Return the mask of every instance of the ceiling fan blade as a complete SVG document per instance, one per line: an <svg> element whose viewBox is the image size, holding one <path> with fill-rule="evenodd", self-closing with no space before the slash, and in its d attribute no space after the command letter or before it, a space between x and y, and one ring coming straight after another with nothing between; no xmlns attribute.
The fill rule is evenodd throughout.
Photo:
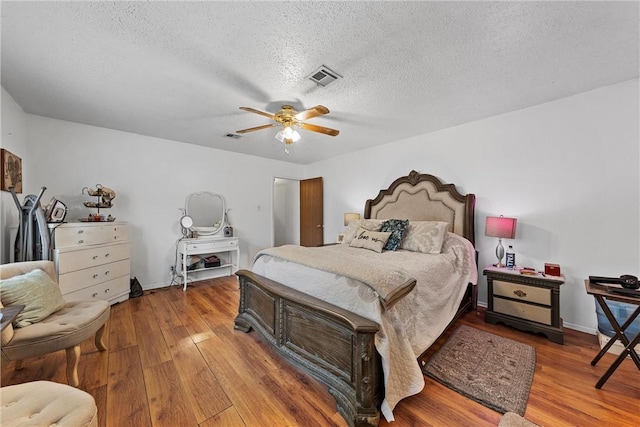
<svg viewBox="0 0 640 427"><path fill-rule="evenodd" d="M296 114L295 117L298 120L303 121L315 117L327 114L329 113L329 110L326 106L318 105L314 107L301 112Z"/></svg>
<svg viewBox="0 0 640 427"><path fill-rule="evenodd" d="M236 131L236 133L242 134L259 130L275 127L278 125L274 123L273 124L269 124L241 130Z"/></svg>
<svg viewBox="0 0 640 427"><path fill-rule="evenodd" d="M274 119L274 115L269 113L258 110L248 107L239 107L239 109L261 115L267 117L271 119Z"/></svg>
<svg viewBox="0 0 640 427"><path fill-rule="evenodd" d="M337 130L325 127L312 124L304 123L300 123L299 126L303 129L307 130L321 133L332 136L337 136L340 132Z"/></svg>

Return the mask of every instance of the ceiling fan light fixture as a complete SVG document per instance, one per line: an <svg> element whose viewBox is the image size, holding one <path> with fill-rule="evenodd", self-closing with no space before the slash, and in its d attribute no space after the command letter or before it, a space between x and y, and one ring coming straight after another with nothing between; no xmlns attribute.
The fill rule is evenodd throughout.
<svg viewBox="0 0 640 427"><path fill-rule="evenodd" d="M274 137L281 142L288 144L299 141L301 138L300 134L296 130L289 126L284 126Z"/></svg>

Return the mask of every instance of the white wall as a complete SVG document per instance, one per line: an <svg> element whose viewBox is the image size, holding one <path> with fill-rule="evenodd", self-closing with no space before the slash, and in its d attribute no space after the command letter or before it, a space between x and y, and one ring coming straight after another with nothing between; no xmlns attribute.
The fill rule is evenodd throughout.
<svg viewBox="0 0 640 427"><path fill-rule="evenodd" d="M273 203L274 213L274 246L279 246L287 244L299 244L300 240L300 184L299 180L295 180L280 178L274 178L273 191L274 205Z"/></svg>
<svg viewBox="0 0 640 427"><path fill-rule="evenodd" d="M0 147L9 151L23 160L23 193L17 195L21 204L24 202L24 195L29 193L24 192L25 186L29 183L28 172L29 165L25 163L26 147L26 119L23 110L7 92L2 87L1 98ZM10 258L10 251L13 251L13 247L10 243L9 234L9 230L4 224L17 224L19 220L18 210L10 192L0 191L0 262L7 262Z"/></svg>
<svg viewBox="0 0 640 427"><path fill-rule="evenodd" d="M566 326L593 333L597 324L593 298L585 293L583 281L589 275L619 276L626 273L640 276L639 81L633 80L552 102L313 164L305 169L306 176L323 176L325 199L325 241L332 241L343 228L343 212L363 212L365 200L374 197L397 177L408 174L412 169L437 176L446 182L455 183L461 192L476 193L476 246L479 251L479 269L495 261L496 239L483 236L486 215L504 215L518 218L517 239L504 241L515 246L518 265L543 268L544 262L558 262L567 280L561 289L561 315ZM486 278L480 278L479 300L487 302Z"/></svg>
<svg viewBox="0 0 640 427"><path fill-rule="evenodd" d="M91 212L81 204L90 198L82 194L82 187L95 187L96 183L114 189L117 194L109 214L129 223L132 246L132 277L137 276L144 288L163 286L170 282L169 266L174 264L175 241L182 236L178 222L186 196L192 191L210 191L224 195L235 235L241 239L241 255L240 266L246 268L257 251L271 245L272 233L272 184L274 176L300 177L303 168L298 165L128 133L52 119L26 114L27 152L22 163L29 168L29 179L25 189L26 193L33 193L43 185L48 188L43 199L47 201L54 195L70 207L66 220L75 221Z"/></svg>

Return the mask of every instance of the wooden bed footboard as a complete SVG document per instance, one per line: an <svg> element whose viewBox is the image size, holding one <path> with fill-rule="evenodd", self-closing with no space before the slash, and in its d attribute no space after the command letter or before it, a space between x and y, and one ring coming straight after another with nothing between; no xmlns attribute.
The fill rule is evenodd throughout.
<svg viewBox="0 0 640 427"><path fill-rule="evenodd" d="M383 398L383 376L380 357L376 350L374 340L380 325L373 321L310 296L247 270L241 270L236 273L239 278L240 292L239 313L235 320L235 328L245 332L255 329L277 353L327 386L337 403L337 409L350 426L378 426L380 414L379 408Z"/></svg>

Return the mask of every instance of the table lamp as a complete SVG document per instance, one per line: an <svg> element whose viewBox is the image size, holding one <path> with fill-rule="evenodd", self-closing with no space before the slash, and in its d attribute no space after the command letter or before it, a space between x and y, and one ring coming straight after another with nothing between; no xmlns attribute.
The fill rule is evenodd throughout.
<svg viewBox="0 0 640 427"><path fill-rule="evenodd" d="M348 226L349 222L350 222L353 220L359 220L361 216L360 215L359 213L345 213L344 216L344 226Z"/></svg>
<svg viewBox="0 0 640 427"><path fill-rule="evenodd" d="M487 217L486 220L485 235L491 237L498 237L498 244L496 248L496 256L498 260L497 267L505 267L501 262L504 256L504 248L502 245L502 238L506 238L511 239L515 238L517 219L513 218L506 218L502 216L496 217Z"/></svg>

